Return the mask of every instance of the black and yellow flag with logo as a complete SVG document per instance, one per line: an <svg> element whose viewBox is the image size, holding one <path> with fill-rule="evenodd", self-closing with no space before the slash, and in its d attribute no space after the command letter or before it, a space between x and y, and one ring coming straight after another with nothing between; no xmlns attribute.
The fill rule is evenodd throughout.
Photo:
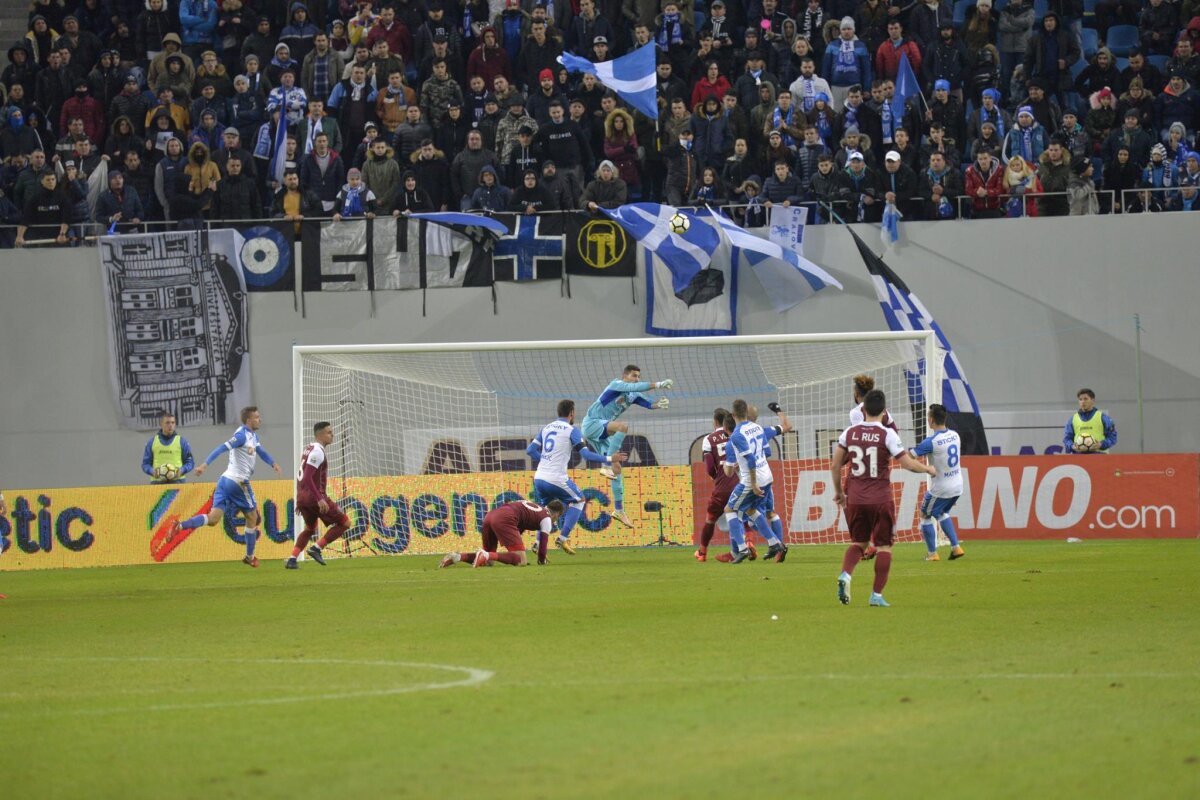
<svg viewBox="0 0 1200 800"><path fill-rule="evenodd" d="M636 273L636 244L621 227L609 219L580 212L566 215L565 236L566 268L567 274L621 277L633 277Z"/></svg>

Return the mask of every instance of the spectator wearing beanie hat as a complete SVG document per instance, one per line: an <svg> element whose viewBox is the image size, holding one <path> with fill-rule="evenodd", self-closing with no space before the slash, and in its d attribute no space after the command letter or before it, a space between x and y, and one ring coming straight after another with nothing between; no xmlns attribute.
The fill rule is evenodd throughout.
<svg viewBox="0 0 1200 800"><path fill-rule="evenodd" d="M829 82L833 94L832 104L835 111L841 111L850 87L854 85L869 86L872 80L871 56L865 44L855 36L856 26L854 19L847 16L842 19L839 26L839 37L827 46L824 54L822 74Z"/></svg>
<svg viewBox="0 0 1200 800"><path fill-rule="evenodd" d="M1099 213L1099 204L1094 182L1092 178L1094 168L1089 158L1077 157L1071 162L1071 175L1068 180L1069 216L1093 215Z"/></svg>
<svg viewBox="0 0 1200 800"><path fill-rule="evenodd" d="M580 205L595 214L599 208L614 209L626 203L627 199L627 184L619 177L615 164L608 159L601 161L596 170L594 179L588 183L581 196Z"/></svg>
<svg viewBox="0 0 1200 800"><path fill-rule="evenodd" d="M1191 178L1183 178L1180 182L1180 191L1168 204L1167 211L1200 211L1200 191L1197 187L1197 182Z"/></svg>
<svg viewBox="0 0 1200 800"><path fill-rule="evenodd" d="M1160 140L1167 139L1171 125L1177 122L1182 123L1187 130L1195 130L1200 124L1200 92L1190 86L1182 72L1176 69L1169 74L1166 87L1154 100L1154 128Z"/></svg>
<svg viewBox="0 0 1200 800"><path fill-rule="evenodd" d="M1123 113L1121 126L1112 131L1102 148L1101 155L1106 165L1115 161L1118 148L1123 146L1129 150L1130 159L1137 169L1144 167L1150 160L1150 150L1153 143L1149 135L1139 124L1139 111L1131 107Z"/></svg>
<svg viewBox="0 0 1200 800"><path fill-rule="evenodd" d="M1036 163L1047 146L1047 132L1035 119L1032 108L1028 106L1022 106L1018 109L1016 125L1005 137L1001 158L1005 161L1018 154L1028 163Z"/></svg>
<svg viewBox="0 0 1200 800"><path fill-rule="evenodd" d="M1116 98L1112 90L1106 86L1088 98L1089 109L1084 120L1084 127L1087 132L1093 148L1093 153L1098 154L1104 143L1113 130L1120 124L1115 107Z"/></svg>
<svg viewBox="0 0 1200 800"><path fill-rule="evenodd" d="M338 221L348 218L364 217L368 219L374 219L377 201L375 194L362 181L362 172L356 168L350 168L346 174L346 182L338 192L335 198L333 220Z"/></svg>
<svg viewBox="0 0 1200 800"><path fill-rule="evenodd" d="M1156 190L1172 190L1177 184L1177 171L1174 164L1167 160L1167 152L1164 144L1158 143L1151 148L1151 160L1143 170L1141 180L1148 188ZM1175 193L1171 191L1157 191L1157 197L1165 205Z"/></svg>

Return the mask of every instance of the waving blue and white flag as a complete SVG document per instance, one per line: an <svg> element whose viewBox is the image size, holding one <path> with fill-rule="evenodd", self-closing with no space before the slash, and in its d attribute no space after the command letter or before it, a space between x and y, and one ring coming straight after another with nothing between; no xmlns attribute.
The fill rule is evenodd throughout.
<svg viewBox="0 0 1200 800"><path fill-rule="evenodd" d="M570 71L593 74L608 88L649 118L657 120L659 116L656 95L656 45L651 42L615 60L597 63L592 62L585 58L564 52L557 60Z"/></svg>
<svg viewBox="0 0 1200 800"><path fill-rule="evenodd" d="M981 420L979 407L961 363L939 325L918 297L894 271L868 248L867 244L848 226L844 227L850 233L871 276L877 297L890 330L895 331L931 331L935 333L940 350L944 353L944 373L941 402L950 414L950 427L959 432L963 442L963 455L989 455L985 430ZM924 372L924 364L919 362L908 369L909 399L914 407L923 407L926 401L922 387L921 376Z"/></svg>
<svg viewBox="0 0 1200 800"><path fill-rule="evenodd" d="M725 251L721 258L714 260L713 255L722 246L722 239L706 213L702 216L666 205L650 204L630 204L611 210L599 209L637 241L645 268L647 299L647 333L666 336L724 335L736 333L735 318L737 270Z"/></svg>
<svg viewBox="0 0 1200 800"><path fill-rule="evenodd" d="M286 168L286 151L287 125L284 117L281 113L280 119L276 127L276 133L272 150L270 165L270 174L275 181L281 185L283 185Z"/></svg>
<svg viewBox="0 0 1200 800"><path fill-rule="evenodd" d="M791 250L783 247L777 243L750 233L731 220L710 209L709 212L718 223L722 233L730 245L746 259L767 292L776 311L782 313L822 289L832 286L843 290L842 284L820 267Z"/></svg>
<svg viewBox="0 0 1200 800"><path fill-rule="evenodd" d="M898 240L898 224L902 216L894 203L889 202L886 205L882 215L881 232L881 237L885 246L890 246L895 244Z"/></svg>

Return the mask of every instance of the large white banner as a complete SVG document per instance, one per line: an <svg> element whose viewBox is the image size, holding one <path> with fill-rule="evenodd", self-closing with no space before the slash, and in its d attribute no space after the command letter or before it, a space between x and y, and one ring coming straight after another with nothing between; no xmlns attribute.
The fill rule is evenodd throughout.
<svg viewBox="0 0 1200 800"><path fill-rule="evenodd" d="M231 230L186 231L101 237L98 247L104 281L114 393L123 426L138 429L157 428L162 413L173 413L181 426L234 424L240 408L248 404L251 398L247 294L240 263L240 235Z"/></svg>

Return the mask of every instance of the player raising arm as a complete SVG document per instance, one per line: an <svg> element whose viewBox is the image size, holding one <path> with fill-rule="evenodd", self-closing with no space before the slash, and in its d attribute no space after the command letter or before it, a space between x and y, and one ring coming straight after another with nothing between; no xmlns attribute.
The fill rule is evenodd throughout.
<svg viewBox="0 0 1200 800"><path fill-rule="evenodd" d="M653 382L640 382L641 372L639 367L631 364L626 366L620 379L612 381L587 411L582 424L582 431L592 449L608 457L620 451L629 425L616 419L633 404L649 409L668 409L669 401L664 397L652 402L643 393L653 390L670 390L674 382L670 379ZM602 468L601 472L612 481L614 509L613 517L628 527L632 527L632 522L623 509L623 478L614 470Z"/></svg>
<svg viewBox="0 0 1200 800"><path fill-rule="evenodd" d="M228 450L229 456L227 468L218 481L212 500L212 510L207 514L199 514L175 525L171 532L171 539L182 529L192 529L205 525L216 526L227 512L233 517L239 513L244 515L246 552L243 563L256 568L259 562L254 555L260 517L250 482L259 456L279 474L283 473L281 468L261 446L256 432L261 426L261 415L254 405L242 409L240 417L242 423L231 439L216 448L195 471L196 476L202 475L210 464Z"/></svg>
<svg viewBox="0 0 1200 800"><path fill-rule="evenodd" d="M706 471L713 483L699 546L694 555L697 561L703 562L707 561L707 548L715 533L716 522L724 514L724 507L737 481L736 475L725 473L723 466L725 460L728 440L734 429L735 425L733 418L728 410L719 407L713 411L713 421L717 426L715 430L706 436L702 445L702 453Z"/></svg>
<svg viewBox="0 0 1200 800"><path fill-rule="evenodd" d="M949 513L963 492L963 481L960 467L961 441L958 433L947 428L947 409L941 404L931 404L928 410L929 436L911 451L914 456L929 456L935 471L920 506L922 535L927 546L926 561L940 561L937 551L937 527L939 523L951 544L950 561L966 555L957 538L955 526Z"/></svg>
<svg viewBox="0 0 1200 800"><path fill-rule="evenodd" d="M571 531L581 515L586 503L581 491L567 474L571 455L577 451L586 461L605 464L619 474L620 464L628 458L625 453L616 452L604 456L586 448L580 430L574 426L575 402L566 398L557 403L557 419L547 424L531 442L526 452L538 464L534 479L534 493L541 503L557 499L566 506L556 544L569 555L575 555L575 549L569 540ZM544 564L548 535L538 534L538 562Z"/></svg>
<svg viewBox="0 0 1200 800"><path fill-rule="evenodd" d="M537 531L540 539L548 536L554 524L564 512L563 504L557 500L551 500L546 507L527 501L516 501L505 504L489 512L484 518L481 535L483 547L474 553L466 552L451 552L442 559L439 566L443 568L459 563L472 563L473 567L489 566L496 561L520 567L527 564L526 548L521 535L522 531ZM498 544L503 544L508 552L497 553Z"/></svg>
<svg viewBox="0 0 1200 800"><path fill-rule="evenodd" d="M765 428L749 419L752 407L743 399L736 399L731 407L736 426L727 443L724 470L730 475L737 471L739 481L730 494L725 507L725 517L728 523L733 556L732 563L740 563L750 557L750 550L745 545L745 529L742 517L754 523L755 528L764 535L770 545L766 558L781 561L786 557L787 549L782 540L765 520L761 512L774 510L773 485L773 474L764 452L768 442L775 437L793 429L783 411L778 411L782 425Z"/></svg>
<svg viewBox="0 0 1200 800"><path fill-rule="evenodd" d="M297 537L291 556L284 565L288 569L298 569L298 557L315 533L318 519L328 527L325 534L314 544L307 549L307 555L320 565L326 565L321 550L343 535L350 527L348 516L327 496L327 465L325 449L333 442L334 434L330 422L319 422L314 425L314 441L305 447L301 454L301 467L297 475L296 509L302 516L305 526Z"/></svg>
<svg viewBox="0 0 1200 800"><path fill-rule="evenodd" d="M838 579L838 598L842 604L849 604L852 573L868 545L873 543L877 550L873 591L869 602L871 606L889 606L882 594L890 569L895 523L895 509L890 478L891 459L896 458L903 467L913 472L933 475L937 471L913 458L903 445L898 434L882 424L887 399L881 390L868 391L863 402L865 422L848 427L840 436L833 455L831 471L835 503L844 506L851 542L844 555L842 572ZM846 491L841 487L842 468L850 460Z"/></svg>

